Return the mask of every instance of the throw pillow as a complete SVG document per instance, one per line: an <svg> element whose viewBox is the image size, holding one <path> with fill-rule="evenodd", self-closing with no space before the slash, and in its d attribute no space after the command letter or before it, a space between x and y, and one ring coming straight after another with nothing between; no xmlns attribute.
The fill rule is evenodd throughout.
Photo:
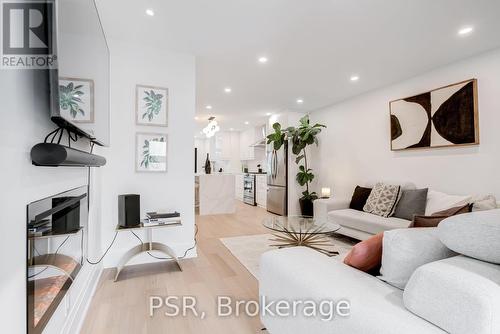
<svg viewBox="0 0 500 334"><path fill-rule="evenodd" d="M345 264L367 273L376 272L380 269L382 256L382 252L383 232L382 232L356 244L347 255L344 260Z"/></svg>
<svg viewBox="0 0 500 334"><path fill-rule="evenodd" d="M363 211L363 208L372 190L372 188L368 188L357 186L356 187L352 196L352 197L349 208L354 210Z"/></svg>
<svg viewBox="0 0 500 334"><path fill-rule="evenodd" d="M412 220L414 215L421 215L425 214L426 205L427 201L427 197L428 189L402 190L402 194L400 199L395 209L393 216L399 218L408 220Z"/></svg>
<svg viewBox="0 0 500 334"><path fill-rule="evenodd" d="M480 260L493 263L500 264L500 208L494 210L482 211L451 217L443 221L438 227L439 237L442 242L450 249L458 253Z"/></svg>
<svg viewBox="0 0 500 334"><path fill-rule="evenodd" d="M382 274L378 278L400 289L404 289L408 281L415 270L422 265L456 255L453 251L450 250L440 241L437 228L415 228L411 229L398 229L384 232L383 243L382 264L380 272Z"/></svg>
<svg viewBox="0 0 500 334"><path fill-rule="evenodd" d="M473 196L460 196L450 195L440 192L431 190L428 192L427 203L425 213L425 215L429 216L436 212L445 210L451 208L461 206L469 203L472 197Z"/></svg>
<svg viewBox="0 0 500 334"><path fill-rule="evenodd" d="M418 228L423 227L437 227L443 220L452 216L470 212L471 206L468 204L461 206L442 211L437 212L430 216L416 215L414 217L412 223L409 227L414 227Z"/></svg>
<svg viewBox="0 0 500 334"><path fill-rule="evenodd" d="M366 203L363 208L363 211L384 217L388 217L392 215L399 199L400 198L401 188L399 185L391 185L383 183L377 183L371 192L368 198Z"/></svg>
<svg viewBox="0 0 500 334"><path fill-rule="evenodd" d="M472 210L474 212L478 211L482 211L496 209L497 207L497 201L495 196L493 195L489 195L485 196L477 196L473 197L471 201L473 205Z"/></svg>

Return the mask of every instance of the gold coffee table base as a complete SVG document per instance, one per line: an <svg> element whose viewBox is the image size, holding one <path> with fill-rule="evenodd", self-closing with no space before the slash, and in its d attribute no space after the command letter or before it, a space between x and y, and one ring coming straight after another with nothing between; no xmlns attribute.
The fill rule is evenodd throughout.
<svg viewBox="0 0 500 334"><path fill-rule="evenodd" d="M333 245L330 239L324 234L318 233L319 232L315 229L303 231L295 231L284 228L283 231L279 232L271 233L275 238L269 240L276 242L270 246L281 248L295 247L301 246L310 248L331 257L334 256L339 255L339 252L329 250L325 247L331 247Z"/></svg>

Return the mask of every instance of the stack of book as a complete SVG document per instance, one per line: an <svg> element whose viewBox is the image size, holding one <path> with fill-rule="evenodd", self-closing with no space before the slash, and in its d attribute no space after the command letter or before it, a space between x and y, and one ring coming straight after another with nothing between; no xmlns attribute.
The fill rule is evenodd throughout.
<svg viewBox="0 0 500 334"><path fill-rule="evenodd" d="M143 221L143 225L145 226L168 225L179 224L180 220L180 215L178 212L168 213L149 212L146 215L147 218Z"/></svg>

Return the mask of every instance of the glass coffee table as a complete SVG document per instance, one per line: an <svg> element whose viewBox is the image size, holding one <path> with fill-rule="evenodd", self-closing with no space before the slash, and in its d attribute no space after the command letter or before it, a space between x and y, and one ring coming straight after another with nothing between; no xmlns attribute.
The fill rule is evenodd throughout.
<svg viewBox="0 0 500 334"><path fill-rule="evenodd" d="M334 223L332 219L328 218L319 220L312 217L304 216L291 216L287 217L279 216L265 218L263 222L263 226L273 231L272 234L274 238L270 239L276 243L271 245L280 248L302 246L308 247L329 256L339 255L339 252L327 249L333 245L328 235L337 231L342 227Z"/></svg>

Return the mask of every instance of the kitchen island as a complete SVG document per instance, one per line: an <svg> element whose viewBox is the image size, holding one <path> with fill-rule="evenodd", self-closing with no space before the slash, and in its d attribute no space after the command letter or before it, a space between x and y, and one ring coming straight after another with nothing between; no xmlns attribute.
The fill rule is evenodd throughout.
<svg viewBox="0 0 500 334"><path fill-rule="evenodd" d="M212 174L198 174L195 176L196 188L200 215L227 214L234 213L236 209L235 204L235 175L231 174L217 173Z"/></svg>

